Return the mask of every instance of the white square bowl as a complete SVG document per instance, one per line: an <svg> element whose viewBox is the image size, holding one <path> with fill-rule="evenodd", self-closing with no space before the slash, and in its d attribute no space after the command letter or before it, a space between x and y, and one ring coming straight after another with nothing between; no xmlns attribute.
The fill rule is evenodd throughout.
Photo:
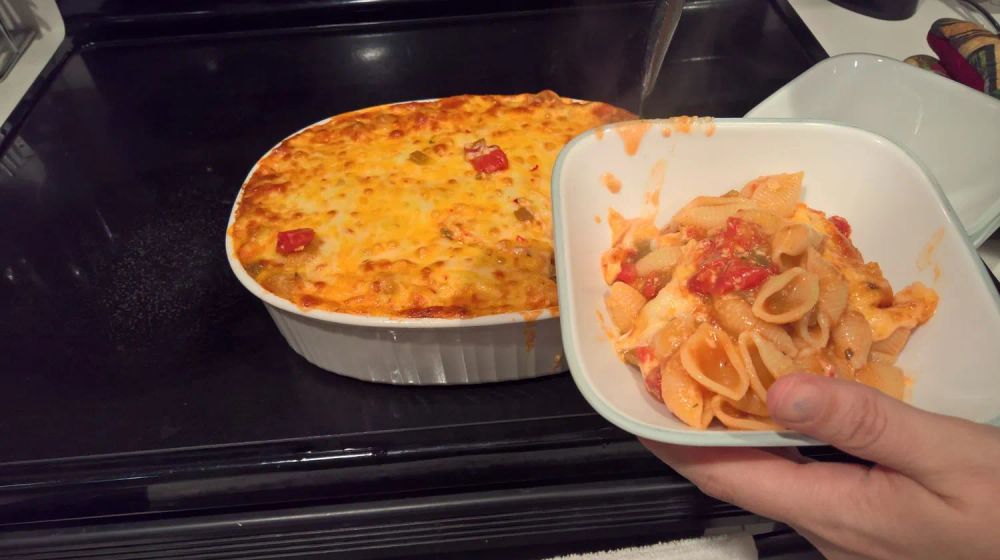
<svg viewBox="0 0 1000 560"><path fill-rule="evenodd" d="M1000 100L938 75L895 60L868 54L846 54L823 60L773 94L746 114L751 118L787 118L831 121L858 127L884 136L910 151L926 166L942 188L974 245L979 246L1000 226L1000 167L997 152L1000 141Z"/></svg>
<svg viewBox="0 0 1000 560"><path fill-rule="evenodd" d="M636 123L620 123L582 134L564 148L556 163L552 181L555 243L563 341L573 378L585 398L602 416L625 430L653 440L690 445L723 446L769 446L815 444L814 440L789 432L745 432L716 429L701 431L687 427L644 391L639 373L618 359L597 315L603 312L606 289L598 261L611 242L606 217L611 207L628 217L639 215L654 166L663 161L666 170L657 214L659 226L665 224L677 209L697 195L719 195L760 175L805 170L803 201L813 208L846 217L853 226L853 239L867 260L877 261L896 291L917 279L934 288L941 297L935 317L915 332L898 363L914 380L910 402L919 408L987 423L1000 421L1000 299L942 192L922 166L890 140L860 129L827 123L734 120L721 120L682 134L671 121L651 121L634 155L627 154L620 129ZM611 172L623 183L619 193L609 192L600 177ZM941 238L929 259L921 259L936 234ZM673 128L673 133L665 137L663 128Z"/></svg>

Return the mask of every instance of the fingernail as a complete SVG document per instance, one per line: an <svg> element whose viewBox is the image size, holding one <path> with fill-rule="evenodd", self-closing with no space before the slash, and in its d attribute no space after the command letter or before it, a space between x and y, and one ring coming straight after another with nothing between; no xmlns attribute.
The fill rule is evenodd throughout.
<svg viewBox="0 0 1000 560"><path fill-rule="evenodd" d="M801 423L814 419L821 413L825 397L822 391L809 379L801 379L779 392L772 412L778 422Z"/></svg>

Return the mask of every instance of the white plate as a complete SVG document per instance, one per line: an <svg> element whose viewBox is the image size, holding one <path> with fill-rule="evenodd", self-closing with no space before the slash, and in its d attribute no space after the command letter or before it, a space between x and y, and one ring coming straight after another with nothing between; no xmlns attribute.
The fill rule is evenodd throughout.
<svg viewBox="0 0 1000 560"><path fill-rule="evenodd" d="M787 118L826 120L863 128L887 137L908 150L926 165L937 180L975 245L980 246L1000 225L1000 159L997 155L1000 144L1000 101L956 82L898 61L869 54L845 54L823 60L776 92L745 115L751 118Z"/></svg>
<svg viewBox="0 0 1000 560"><path fill-rule="evenodd" d="M660 226L693 196L721 194L762 174L805 170L804 202L818 209L846 217L854 227L853 239L867 259L877 261L896 290L918 279L933 287L941 297L936 315L916 332L898 362L914 379L911 402L918 407L982 422L996 420L1000 414L1000 378L995 367L1000 361L1000 299L941 191L922 166L889 140L860 129L827 123L733 120L717 120L711 138L701 130L664 136L661 132L668 121L654 121L633 157L626 154L616 128L630 124L611 125L603 135L586 132L564 148L557 161L552 182L557 268L563 341L574 380L586 399L600 414L623 429L654 440L691 445L766 446L815 443L804 437L786 432L697 431L681 423L645 392L638 372L618 359L596 315L604 310L603 297L606 291L599 264L600 255L610 245L607 211L612 207L627 216L638 216L653 166L662 159L666 170L658 217ZM937 232L942 237L926 268L917 266L921 255ZM624 184L619 194L610 193L600 179L605 172L613 173ZM940 268L940 278L934 280L934 265Z"/></svg>

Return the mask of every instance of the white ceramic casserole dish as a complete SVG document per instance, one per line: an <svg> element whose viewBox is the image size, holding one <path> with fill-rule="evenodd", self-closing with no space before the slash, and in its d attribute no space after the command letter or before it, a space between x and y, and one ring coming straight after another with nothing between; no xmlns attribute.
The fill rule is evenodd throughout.
<svg viewBox="0 0 1000 560"><path fill-rule="evenodd" d="M647 393L638 372L619 359L597 315L606 312L603 298L608 289L601 274L600 256L612 243L607 220L609 207L628 217L640 215L654 168L665 165L656 223L663 226L677 210L697 195L718 195L761 175L804 170L803 201L811 207L847 219L853 227L852 239L867 260L878 262L895 290L919 280L936 290L941 300L932 319L917 329L897 362L913 380L909 403L927 410L1000 425L1000 343L1000 299L952 208L931 175L910 154L884 137L856 128L831 123L722 119L681 132L669 121L649 121L649 129L637 135L634 123L607 125L603 134L583 133L566 146L558 158L552 178L556 262L564 344L573 379L589 403L606 419L628 431L653 440L686 445L725 446L771 446L813 444L812 440L790 432L743 432L714 428L703 431L687 427ZM619 191L611 192L601 178L610 172L622 183ZM631 134L615 134L618 127L632 127ZM630 140L632 155L626 150L622 136ZM665 137L662 129L673 126L673 133Z"/></svg>
<svg viewBox="0 0 1000 560"><path fill-rule="evenodd" d="M234 202L226 232L226 252L231 269L243 286L262 301L279 330L293 350L315 365L325 370L365 381L406 385L472 384L526 379L566 371L558 317L547 311L533 311L484 316L465 319L397 318L357 315L318 310L307 310L264 289L245 270L236 256L231 232L246 184L259 166L259 160L248 173ZM289 138L310 128L327 123L327 118L291 134ZM261 161L283 142L287 137L262 156Z"/></svg>

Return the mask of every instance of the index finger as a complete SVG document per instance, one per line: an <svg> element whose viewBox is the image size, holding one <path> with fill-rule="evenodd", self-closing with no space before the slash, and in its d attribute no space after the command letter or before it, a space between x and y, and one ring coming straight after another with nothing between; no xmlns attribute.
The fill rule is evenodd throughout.
<svg viewBox="0 0 1000 560"><path fill-rule="evenodd" d="M865 468L855 465L821 463L817 462L799 463L788 458L754 448L731 448L679 446L645 440L640 438L640 442L660 459L697 486L706 494L769 518L786 523L799 523L815 514L816 504L828 503L836 496L849 491L863 478Z"/></svg>

